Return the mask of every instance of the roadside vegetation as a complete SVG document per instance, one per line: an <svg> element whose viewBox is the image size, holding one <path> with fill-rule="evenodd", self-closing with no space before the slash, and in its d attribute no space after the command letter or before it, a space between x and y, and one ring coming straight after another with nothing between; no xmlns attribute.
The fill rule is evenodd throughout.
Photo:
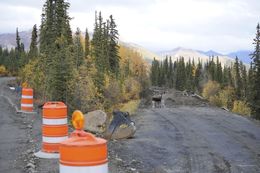
<svg viewBox="0 0 260 173"><path fill-rule="evenodd" d="M133 100L139 100L140 93L147 88L149 84L148 69L147 65L140 55L127 47L121 46L118 43L119 36L115 19L111 14L108 19L104 19L101 12L95 14L95 19L93 35L91 36L86 28L84 35L78 27L75 34L73 34L70 25L71 18L68 13L69 3L62 0L46 0L43 8L39 33L36 25L33 26L30 48L30 51L25 51L23 43L21 41L18 30L16 32L16 45L15 49L8 50L0 47L0 71L1 75L7 73L17 76L20 84L33 88L36 97L40 102L51 101L62 101L68 106L71 111L77 109L86 112L97 109L101 109L110 112L114 109L119 109Z"/></svg>
<svg viewBox="0 0 260 173"><path fill-rule="evenodd" d="M182 56L176 61L173 63L171 57L166 57L163 61L153 60L150 74L151 84L154 86L162 86L171 88L175 88L182 91L185 90L191 91L201 95L207 99L211 103L217 106L223 107L237 113L245 115L250 115L256 119L260 119L260 46L260 27L258 23L256 30L257 30L255 39L253 41L255 51L251 54L252 60L249 70L236 56L235 63L230 66L226 66L219 61L218 57L210 57L208 61L204 64L201 62L195 63L193 59L190 59L187 63Z"/></svg>

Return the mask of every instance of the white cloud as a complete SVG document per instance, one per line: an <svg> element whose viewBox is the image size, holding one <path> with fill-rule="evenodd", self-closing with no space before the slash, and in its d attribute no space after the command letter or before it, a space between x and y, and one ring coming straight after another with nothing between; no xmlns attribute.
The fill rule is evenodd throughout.
<svg viewBox="0 0 260 173"><path fill-rule="evenodd" d="M32 29L33 25L36 24L39 26L40 22L40 20L41 10L32 7L26 6L12 6L8 5L2 6L1 4L0 9L0 10L2 14L0 17L0 33L11 33L15 32L16 28L17 27L18 27L20 31L25 30Z"/></svg>
<svg viewBox="0 0 260 173"><path fill-rule="evenodd" d="M77 0L68 0L71 4L70 12L70 16L75 18L71 22L72 29L75 30L78 26L83 32L87 26L91 32L93 29L95 11L101 11L105 19L112 13L117 23L120 36L123 40L136 43L156 51L170 49L179 46L190 48L206 50L213 49L223 53L240 49L252 49L252 40L255 34L256 23L260 22L260 0L165 0L91 0L87 1ZM22 29L30 29L35 23L39 24L40 20L41 8L45 0L36 1L26 0L10 0L5 2L0 2L0 8L1 12L0 21L0 32L15 31L16 26Z"/></svg>

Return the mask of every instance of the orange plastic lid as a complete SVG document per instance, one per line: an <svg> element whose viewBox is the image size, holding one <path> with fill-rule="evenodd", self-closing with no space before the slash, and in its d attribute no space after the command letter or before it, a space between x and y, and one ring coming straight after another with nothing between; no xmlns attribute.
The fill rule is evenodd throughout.
<svg viewBox="0 0 260 173"><path fill-rule="evenodd" d="M63 108L67 108L67 106L62 102L46 102L43 107L43 109L56 109Z"/></svg>
<svg viewBox="0 0 260 173"><path fill-rule="evenodd" d="M62 102L46 102L43 107L43 117L46 118L54 119L61 118L66 118L67 116L67 106Z"/></svg>
<svg viewBox="0 0 260 173"><path fill-rule="evenodd" d="M33 89L31 88L22 88L22 95L33 95Z"/></svg>
<svg viewBox="0 0 260 173"><path fill-rule="evenodd" d="M81 131L80 133L84 135L77 135L77 130L71 134L73 135L68 139L60 143L60 163L64 165L71 166L94 166L104 164L108 162L107 157L107 141L103 139L99 138L97 138L93 135L92 134Z"/></svg>

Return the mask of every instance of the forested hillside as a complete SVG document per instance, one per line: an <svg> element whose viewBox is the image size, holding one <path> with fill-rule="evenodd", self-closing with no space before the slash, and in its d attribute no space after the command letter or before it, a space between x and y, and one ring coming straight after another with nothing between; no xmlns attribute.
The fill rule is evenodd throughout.
<svg viewBox="0 0 260 173"><path fill-rule="evenodd" d="M218 106L224 107L238 113L251 115L260 120L260 51L259 44L260 40L259 25L258 23L256 37L253 41L255 51L251 54L252 60L249 71L247 70L244 64L236 56L235 63L230 66L223 66L219 60L218 56L212 58L205 63L200 62L196 63L192 58L187 62L185 62L183 57L181 57L176 61L173 62L171 57L167 57L161 62L155 59L153 60L151 68L150 78L153 86L162 86L171 88L175 88L179 90L186 90L195 92L201 94L212 103Z"/></svg>
<svg viewBox="0 0 260 173"><path fill-rule="evenodd" d="M139 54L126 47L118 45L118 32L116 22L111 14L108 19L104 19L101 12L95 14L95 21L92 41L89 37L87 28L84 39L79 28L73 35L70 25L71 18L68 13L70 4L62 0L46 0L43 9L41 19L41 24L39 28L39 32L36 25L33 26L30 48L28 52L25 51L23 42L21 42L18 29L16 33L16 48L9 50L0 48L0 54L1 74L17 75L20 83L34 89L36 98L42 101L63 101L69 106L70 110L80 109L85 112L95 109L102 109L110 111L131 100L137 100L141 91L148 87L147 66Z"/></svg>

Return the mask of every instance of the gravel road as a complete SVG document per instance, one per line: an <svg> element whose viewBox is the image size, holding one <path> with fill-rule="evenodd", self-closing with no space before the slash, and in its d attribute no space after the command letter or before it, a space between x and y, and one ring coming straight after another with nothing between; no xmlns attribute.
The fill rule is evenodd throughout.
<svg viewBox="0 0 260 173"><path fill-rule="evenodd" d="M122 163L118 165L126 168L131 167L127 172L139 172L182 173L260 173L260 126L258 122L230 113L218 108L212 107L208 107L176 106L175 108L153 109L145 109L139 110L138 114L135 118L137 123L137 132L135 138L127 140L115 142L117 156Z"/></svg>
<svg viewBox="0 0 260 173"><path fill-rule="evenodd" d="M9 172L16 173L23 172L26 161L22 156L22 153L27 150L27 144L28 140L26 139L27 135L27 123L24 121L22 116L16 113L14 108L13 108L5 97L7 93L5 91L4 84L12 78L0 78L0 134L0 172L3 173L11 173Z"/></svg>
<svg viewBox="0 0 260 173"><path fill-rule="evenodd" d="M109 142L109 173L213 173L260 173L260 122L228 112L221 109L203 104L184 106L179 104L167 108L153 109L149 107L139 109L134 119L138 128L135 137L130 139ZM58 172L58 159L39 159L34 157L33 153L39 151L41 146L41 118L40 114L16 114L15 110L3 95L9 97L14 103L18 104L18 96L13 92L9 91L5 84L11 78L0 78L0 137L0 172L3 173L37 172L42 173L51 173Z"/></svg>

